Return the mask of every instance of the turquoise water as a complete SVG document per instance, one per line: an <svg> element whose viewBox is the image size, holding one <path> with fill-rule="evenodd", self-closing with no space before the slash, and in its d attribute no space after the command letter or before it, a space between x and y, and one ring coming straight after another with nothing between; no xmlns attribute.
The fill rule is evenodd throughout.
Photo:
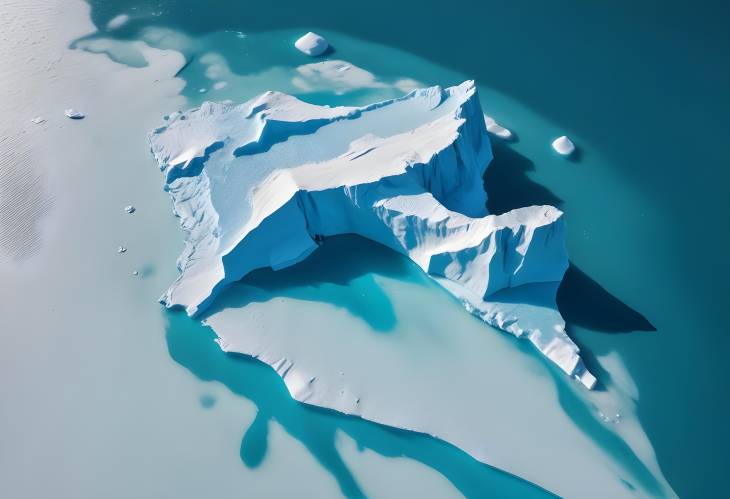
<svg viewBox="0 0 730 499"><path fill-rule="evenodd" d="M71 45L80 47L94 39L145 40L152 45L184 52L188 63L180 72L186 108L208 99L243 100L268 89L287 91L315 103L358 105L402 94L396 83L406 78L425 84L452 84L476 78L485 111L518 135L515 142L494 141L495 158L486 175L490 211L497 213L529 204L551 203L566 211L571 267L557 297L571 333L605 389L614 383L596 359L613 352L624 362L639 392L637 413L667 479L680 497L722 497L725 493L725 450L730 442L726 421L729 390L723 359L730 344L724 311L730 301L730 266L724 257L730 249L730 150L728 116L730 109L730 39L726 29L730 10L725 2L594 2L472 2L453 8L434 2L370 2L360 7L327 1L306 7L290 0L266 3L168 1L91 1L91 18L100 31ZM201 380L218 382L240 399L253 402L258 412L251 425L234 420L221 435L241 452L210 461L235 463L230 469L261 473L276 455L270 433L273 420L305 448L347 496L363 495L363 485L334 447L335 433L344 432L360 447L387 457L403 456L437 472L465 496L523 497L548 495L537 487L481 464L448 444L420 435L395 430L294 403L274 371L250 359L222 354L211 330L177 313L159 312L153 302L175 273L167 251L163 260L143 268L144 260L136 262L150 283L136 301L156 316L172 361ZM390 296L378 284L381 275L428 285L406 261L363 242L346 238L330 242L311 261L282 273L256 272L244 282L265 294L335 304L383 335L397 327ZM334 87L331 82L305 91L292 83L291 69L313 61L291 49L292 41L307 29L320 32L333 43L332 58L341 58L372 73L375 83ZM551 369L565 412L602 447L632 468L637 485L656 492L652 479L619 440L596 424L585 404L566 388L560 373ZM141 409L125 422L115 422L108 386L64 385L55 404L95 397L104 408L92 417L131 432L141 432L151 417ZM93 379L110 362L93 349L94 337L60 336L83 380ZM107 455L94 445L107 430L88 424L65 436L90 456ZM122 44L104 48L115 61L134 67L145 66L145 59L133 48ZM548 147L551 139L567 133L580 148L572 162L556 156ZM167 205L151 171L149 184L140 215ZM229 401L204 391L190 402L211 414ZM105 23L123 11L132 15L129 23L109 32ZM158 332L153 325L130 332L141 345ZM123 399L135 384L128 375L112 387ZM87 316L68 309L60 321L80 324ZM180 436L203 432L204 420L180 429ZM119 350L128 359L139 359L139 353L120 341ZM162 383L146 378L137 383L176 386L165 370ZM15 406L36 407L27 396L12 398ZM179 243L180 233L166 226L165 237ZM110 477L126 455L113 454ZM205 72L223 61L217 79ZM70 466L77 485L83 482L83 473ZM126 374L125 362L112 360L116 370ZM331 264L329 253L350 255ZM527 346L514 342L527 355L535 355ZM178 454L190 453L190 447L181 444ZM150 163L138 165L140 171L153 168ZM75 276L63 277L74 288ZM214 80L228 83L216 90ZM133 147L147 147L141 138Z"/></svg>
<svg viewBox="0 0 730 499"><path fill-rule="evenodd" d="M424 464L445 476L461 494L467 497L480 497L489 492L503 497L524 498L553 496L530 484L482 464L455 447L425 435L382 426L327 410L301 404L292 399L280 377L268 366L247 356L224 353L214 341L216 335L211 329L191 320L183 313L167 312L166 340L171 357L202 380L220 382L234 393L255 403L258 411L256 418L246 431L241 442L240 459L247 468L254 470L267 458L267 429L270 420L275 420L291 435L302 443L318 462L335 477L343 494L349 497L364 497L365 493L337 451L335 444L335 431L341 431L353 438L361 450L370 449L385 457L404 457ZM393 329L396 319L388 298L372 277L385 276L414 281L422 285L432 285L410 261L374 243L352 236L340 236L329 241L309 259L296 267L277 272L267 270L257 271L243 280L243 284L258 291L253 295L264 301L277 297L290 297L310 301L325 301L345 309L354 316L366 321L371 328L380 334L387 334ZM407 496L412 492L405 488L399 493ZM240 296L250 299L251 291Z"/></svg>
<svg viewBox="0 0 730 499"><path fill-rule="evenodd" d="M365 68L387 82L406 76L425 83L453 84L466 77L477 79L486 112L517 133L517 143L495 143L495 161L486 177L492 212L535 203L553 203L568 213L568 246L573 265L560 292L560 304L572 334L589 357L619 351L641 394L637 412L669 481L681 497L719 496L724 480L724 450L730 440L726 424L728 384L723 372L723 359L729 345L724 309L730 297L728 263L724 256L730 248L729 144L727 118L730 107L727 22L730 18L726 2L703 2L698 6L680 2L612 2L609 6L565 1L510 4L483 2L447 9L443 4L371 2L359 9L325 1L303 10L297 2L268 3L178 2L133 3L139 12L154 11L161 15L134 19L113 36L133 39L147 26L167 26L201 40L186 48L192 62L180 75L188 81L184 92L193 104L211 95L195 93L206 86L196 55L211 49L223 53L233 74L251 75L274 65L291 66L308 62L289 45L302 29L315 29L329 38L335 47L333 55ZM339 96L311 93L306 100L321 103L360 103L387 95L388 90L347 92ZM576 162L566 162L554 156L547 146L554 136L568 133L581 149ZM128 9L124 2L92 2L92 19L102 28L111 17ZM214 98L241 98L262 90L267 81L241 89L232 85ZM363 50L357 38L385 45L379 55ZM241 40L223 30L242 31L248 36ZM606 383L607 373L597 372Z"/></svg>

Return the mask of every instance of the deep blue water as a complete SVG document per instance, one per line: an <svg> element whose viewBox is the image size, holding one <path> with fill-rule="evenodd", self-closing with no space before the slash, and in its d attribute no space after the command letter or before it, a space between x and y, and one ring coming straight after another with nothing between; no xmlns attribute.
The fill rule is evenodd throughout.
<svg viewBox="0 0 730 499"><path fill-rule="evenodd" d="M464 2L455 7L441 2L388 2L377 0L358 6L337 2L319 2L304 9L301 2L213 2L169 1L156 2L92 1L92 18L102 32L109 19L125 10L160 14L135 18L110 36L133 40L148 26L167 26L196 38L204 45L230 51L235 34L222 31L241 31L262 44L228 61L233 73L251 74L273 65L303 65L303 57L290 49L293 33L313 29L329 37L341 57L386 78L410 77L427 83L452 84L469 77L478 80L485 110L516 131L519 141L507 144L495 140L495 159L485 178L493 213L535 203L552 203L567 212L569 249L572 265L558 296L571 333L589 358L617 350L641 392L638 413L668 480L680 497L723 497L730 430L726 424L729 388L723 362L730 343L725 310L730 302L730 221L730 124L730 34L730 6L724 2L586 2L562 0L553 2ZM286 390L272 371L245 359L229 359L188 329L200 327L172 314L167 335L171 356L200 377L220 379L235 392L258 400L250 390L271 390L276 396L270 410L279 418L294 412L324 434L339 425L360 442L386 454L404 453L418 460L433 462L468 496L486 481L521 488L523 483L487 470L445 444L306 408L285 400ZM199 44L186 53L192 62L180 75L188 81L185 93L193 103L209 96L200 94ZM552 155L548 141L565 132L575 139L581 153L570 163ZM241 447L243 461L254 466L265 441L253 426ZM309 94L308 101L359 104L373 95L352 93L340 96ZM365 52L350 37L338 44L339 33L389 47L382 57ZM304 436L333 470L339 470L323 439ZM343 471L338 471L343 489L356 493ZM243 385L238 373L258 380L252 386ZM514 489L517 497L534 488Z"/></svg>

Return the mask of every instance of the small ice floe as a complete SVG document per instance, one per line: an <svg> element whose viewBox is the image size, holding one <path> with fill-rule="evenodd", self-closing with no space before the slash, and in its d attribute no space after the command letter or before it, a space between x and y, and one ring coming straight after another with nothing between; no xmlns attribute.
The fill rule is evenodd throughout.
<svg viewBox="0 0 730 499"><path fill-rule="evenodd" d="M302 52L310 56L318 56L324 53L328 49L329 45L326 39L315 33L309 32L295 42L295 47Z"/></svg>
<svg viewBox="0 0 730 499"><path fill-rule="evenodd" d="M106 25L106 29L111 31L120 28L130 20L130 16L126 14L119 14L110 20Z"/></svg>
<svg viewBox="0 0 730 499"><path fill-rule="evenodd" d="M41 116L37 116L30 120L30 121L35 124L41 124L47 121L42 117Z"/></svg>
<svg viewBox="0 0 730 499"><path fill-rule="evenodd" d="M484 115L485 122L486 126L488 132L500 138L507 140L511 139L513 137L513 133L509 129L505 128L500 125L492 118L490 116Z"/></svg>
<svg viewBox="0 0 730 499"><path fill-rule="evenodd" d="M135 212L136 210L135 206L129 205L125 207L124 210L126 213L131 214Z"/></svg>
<svg viewBox="0 0 730 499"><path fill-rule="evenodd" d="M199 91L199 93L203 93L207 92L207 89L205 88L201 88L197 91Z"/></svg>
<svg viewBox="0 0 730 499"><path fill-rule="evenodd" d="M82 119L86 116L81 112L71 108L65 110L65 114L68 118L77 120Z"/></svg>
<svg viewBox="0 0 730 499"><path fill-rule="evenodd" d="M139 275L139 272L137 270L133 270L132 272L132 276L136 276L135 277Z"/></svg>
<svg viewBox="0 0 730 499"><path fill-rule="evenodd" d="M118 253L121 254L125 253L127 251L126 247L120 245L117 250Z"/></svg>
<svg viewBox="0 0 730 499"><path fill-rule="evenodd" d="M571 154L575 151L575 146L571 140L566 136L562 136L552 141L552 147L555 151L564 156L567 156Z"/></svg>

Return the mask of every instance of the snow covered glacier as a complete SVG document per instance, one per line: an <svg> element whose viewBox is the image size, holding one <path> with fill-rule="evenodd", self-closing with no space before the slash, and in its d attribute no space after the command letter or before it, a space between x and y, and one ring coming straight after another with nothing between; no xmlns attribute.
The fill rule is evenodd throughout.
<svg viewBox="0 0 730 499"><path fill-rule="evenodd" d="M501 215L487 215L483 176L492 156L484 119L474 83L469 81L444 90L438 86L414 91L401 98L361 107L313 106L283 93L269 92L237 106L207 102L199 108L166 117L166 124L149 134L152 150L162 172L186 237L186 246L177 263L181 274L161 299L167 307L183 307L191 317L203 312L224 288L256 269L269 267L276 270L296 264L316 250L322 237L352 232L380 243L407 256L484 321L530 341L551 361L591 389L596 380L586 369L554 306L554 294L568 264L564 240L563 213L551 206L524 207ZM531 309L536 293L546 295L552 307Z"/></svg>

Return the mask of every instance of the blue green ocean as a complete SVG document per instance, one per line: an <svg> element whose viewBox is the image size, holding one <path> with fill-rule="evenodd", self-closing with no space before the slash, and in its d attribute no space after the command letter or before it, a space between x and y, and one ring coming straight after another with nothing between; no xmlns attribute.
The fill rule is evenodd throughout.
<svg viewBox="0 0 730 499"><path fill-rule="evenodd" d="M558 306L589 367L599 378L599 393L622 383L600 359L619 359L630 377L636 418L672 491L683 498L727 497L730 385L723 369L730 346L730 121L730 3L717 1L486 1L455 4L429 1L308 2L294 1L88 0L80 11L93 25L72 35L54 65L29 70L25 88L0 80L14 114L52 84L61 107L74 73L101 60L104 70L75 85L116 104L104 119L126 121L165 100L144 122L109 131L90 114L82 125L93 154L77 153L76 146L47 146L72 139L22 136L30 153L9 154L15 139L5 141L1 174L9 175L11 162L35 161L39 172L31 187L18 180L27 202L43 205L29 226L40 226L34 250L12 243L31 229L1 232L0 249L8 255L0 267L0 378L0 462L9 497L108 497L553 497L552 493L520 477L483 464L454 446L426 435L388 427L295 402L274 370L252 358L222 352L211 329L179 312L165 310L155 301L175 276L182 239L148 149L146 134L166 112L194 107L207 100L242 102L268 90L281 90L318 105L362 105L402 95L405 88L476 81L483 110L516 135L512 141L491 137L494 156L484 179L491 214L542 203L565 211L570 267L558 292ZM247 302L295 301L298 307L332 307L377 336L414 328L415 314L403 313L405 289L416 289L447 317L456 306L407 259L353 235L330 239L308 260L286 270L253 272L232 293ZM594 419L592 406L528 345L483 326L553 388L555 404L594 446L620 464L628 495L667 496L656 474L621 439ZM291 76L313 60L293 49L294 40L309 30L324 35L333 46L323 58L341 60L363 71L351 80L298 83ZM132 78L152 65L144 47L183 54L175 85L141 95L158 84L156 77ZM39 18L62 18L63 4L54 9L27 10L23 27L6 35L15 52L64 30L63 24L48 24L37 41L32 35ZM578 149L569 160L554 153L549 142L561 135L569 135ZM27 217L0 199L0 216ZM86 186L75 200L63 191L70 184ZM1 131L11 138L14 128L7 113ZM307 334L308 320L292 318L291 324ZM7 14L26 8L11 1L1 8ZM132 218L120 212L132 201L138 209ZM67 72L47 73L78 57ZM115 254L117 243L130 249L124 256ZM25 57L18 64L36 65L35 57ZM122 13L127 17L118 27L111 21ZM83 92L72 104L83 106Z"/></svg>

